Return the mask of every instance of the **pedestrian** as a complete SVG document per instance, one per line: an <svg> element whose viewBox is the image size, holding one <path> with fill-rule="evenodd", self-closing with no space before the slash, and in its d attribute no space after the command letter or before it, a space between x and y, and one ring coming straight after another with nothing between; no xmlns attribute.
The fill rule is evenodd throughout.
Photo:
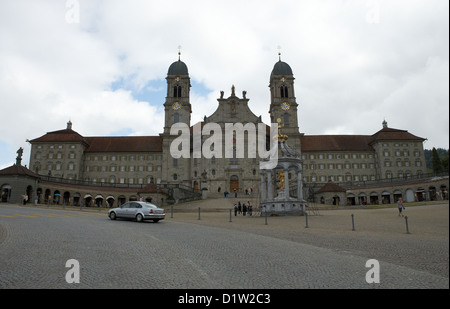
<svg viewBox="0 0 450 309"><path fill-rule="evenodd" d="M234 213L236 217L237 215L238 209L237 204L234 204Z"/></svg>
<svg viewBox="0 0 450 309"><path fill-rule="evenodd" d="M406 209L405 208L404 206L401 198L399 198L397 202L398 210L399 212L399 216L403 217L404 215L402 214L402 210Z"/></svg>
<svg viewBox="0 0 450 309"><path fill-rule="evenodd" d="M247 206L244 202L243 204L243 216L246 216L246 213L248 209L247 210Z"/></svg>
<svg viewBox="0 0 450 309"><path fill-rule="evenodd" d="M242 210L241 206L242 208L240 201L238 203L238 213L241 214Z"/></svg>
<svg viewBox="0 0 450 309"><path fill-rule="evenodd" d="M236 188L234 188L234 193L236 199L237 197L237 193Z"/></svg>
<svg viewBox="0 0 450 309"><path fill-rule="evenodd" d="M252 205L250 201L248 201L248 208L249 216L252 216Z"/></svg>

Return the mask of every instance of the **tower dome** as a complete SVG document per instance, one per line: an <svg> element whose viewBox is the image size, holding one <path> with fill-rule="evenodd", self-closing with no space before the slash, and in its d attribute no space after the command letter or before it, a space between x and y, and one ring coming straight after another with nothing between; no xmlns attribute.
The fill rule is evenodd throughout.
<svg viewBox="0 0 450 309"><path fill-rule="evenodd" d="M168 75L188 75L188 69L186 64L180 60L178 60L170 65L168 72Z"/></svg>
<svg viewBox="0 0 450 309"><path fill-rule="evenodd" d="M280 60L274 65L274 67L272 71L271 76L274 75L293 75L292 69L291 68L288 64Z"/></svg>

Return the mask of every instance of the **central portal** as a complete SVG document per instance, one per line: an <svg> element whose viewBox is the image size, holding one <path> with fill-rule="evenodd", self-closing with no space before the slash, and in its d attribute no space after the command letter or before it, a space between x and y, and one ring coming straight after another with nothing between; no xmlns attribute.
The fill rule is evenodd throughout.
<svg viewBox="0 0 450 309"><path fill-rule="evenodd" d="M239 190L239 180L238 176L234 175L233 174L230 178L230 193L233 192L238 192Z"/></svg>

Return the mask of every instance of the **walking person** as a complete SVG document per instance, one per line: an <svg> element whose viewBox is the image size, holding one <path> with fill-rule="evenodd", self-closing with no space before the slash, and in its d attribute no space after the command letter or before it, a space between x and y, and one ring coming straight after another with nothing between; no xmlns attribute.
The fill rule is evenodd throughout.
<svg viewBox="0 0 450 309"><path fill-rule="evenodd" d="M248 201L248 208L249 216L252 216L252 205L250 201Z"/></svg>
<svg viewBox="0 0 450 309"><path fill-rule="evenodd" d="M247 206L244 202L243 204L243 216L246 216L247 208Z"/></svg>
<svg viewBox="0 0 450 309"><path fill-rule="evenodd" d="M238 209L237 204L234 204L234 213L236 217L237 215Z"/></svg>
<svg viewBox="0 0 450 309"><path fill-rule="evenodd" d="M240 201L238 203L238 213L241 214L242 209L241 206L242 208Z"/></svg>
<svg viewBox="0 0 450 309"><path fill-rule="evenodd" d="M402 210L406 209L405 208L404 206L401 198L399 198L397 202L397 205L399 213L398 215L402 217L404 217L403 212L402 214Z"/></svg>

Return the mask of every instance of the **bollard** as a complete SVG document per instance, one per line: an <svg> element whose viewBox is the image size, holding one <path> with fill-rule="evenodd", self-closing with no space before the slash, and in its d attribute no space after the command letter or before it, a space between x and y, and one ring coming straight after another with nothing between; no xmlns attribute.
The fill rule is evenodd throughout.
<svg viewBox="0 0 450 309"><path fill-rule="evenodd" d="M173 206L171 206L171 218L173 218Z"/></svg>
<svg viewBox="0 0 450 309"><path fill-rule="evenodd" d="M305 212L305 216L306 224L305 228L306 228L310 227L308 225L308 214L309 213Z"/></svg>
<svg viewBox="0 0 450 309"><path fill-rule="evenodd" d="M229 218L229 222L232 222L232 209L230 209Z"/></svg>
<svg viewBox="0 0 450 309"><path fill-rule="evenodd" d="M198 209L198 220L200 220L200 206Z"/></svg>
<svg viewBox="0 0 450 309"><path fill-rule="evenodd" d="M355 231L354 220L354 214L351 214L352 220L352 231Z"/></svg>
<svg viewBox="0 0 450 309"><path fill-rule="evenodd" d="M405 216L406 227L406 231L408 231L405 233L410 234L408 224L408 218L409 217Z"/></svg>
<svg viewBox="0 0 450 309"><path fill-rule="evenodd" d="M265 225L269 224L267 222L267 213L265 210Z"/></svg>

